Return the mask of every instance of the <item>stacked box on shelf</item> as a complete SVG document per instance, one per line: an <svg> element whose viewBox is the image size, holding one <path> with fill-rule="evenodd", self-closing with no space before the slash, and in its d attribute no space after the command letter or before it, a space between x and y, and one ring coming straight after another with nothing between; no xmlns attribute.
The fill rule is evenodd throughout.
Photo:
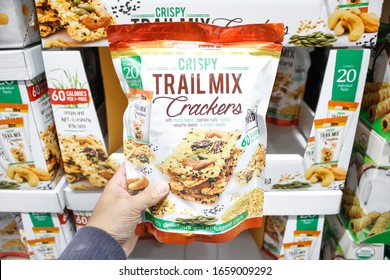
<svg viewBox="0 0 390 280"><path fill-rule="evenodd" d="M40 41L40 36L38 26L38 22L35 10L34 0L9 0L5 1L2 1L0 8L0 49L23 48L27 46Z"/></svg>
<svg viewBox="0 0 390 280"><path fill-rule="evenodd" d="M18 49L0 50L0 170L0 209L2 217L16 212L31 211L62 212L65 207L65 199L63 194L64 182L61 169L61 158L49 95L44 71L41 45L37 44ZM22 240L31 239L31 233L26 238L26 233L32 228L26 227L19 223L19 232ZM4 255L9 256L19 252L17 247L8 249ZM58 232L59 236L65 233L59 228L53 232ZM58 215L48 213L46 215ZM26 242L24 246L30 246ZM66 245L61 245L60 249Z"/></svg>
<svg viewBox="0 0 390 280"><path fill-rule="evenodd" d="M356 243L343 222L342 218L338 215L328 215L325 219L324 233L321 246L321 259L328 260L340 260L344 259L353 260L382 260L384 257L384 244L374 244Z"/></svg>
<svg viewBox="0 0 390 280"><path fill-rule="evenodd" d="M390 243L390 191L389 187L390 179L390 166L389 162L390 152L390 146L388 141L381 137L373 130L372 130L360 121L356 133L354 151L348 171L348 175L342 198L340 218L344 221L345 226L351 237L355 243L368 243L373 244L377 243L386 244Z"/></svg>
<svg viewBox="0 0 390 280"><path fill-rule="evenodd" d="M319 47L327 45L342 46L365 46L375 44L377 28L381 14L383 0L371 1L356 1L349 3L336 0L313 0L309 3L304 0L295 1L281 0L276 4L271 0L263 0L261 4L262 9L255 9L259 3L255 0L246 0L240 3L230 0L216 0L212 1L202 0L195 1L187 0L161 0L157 2L149 0L139 1L113 0L73 1L69 0L57 1L49 1L35 0L37 9L42 41L45 48L58 47L75 47L108 46L106 28L110 25L114 24L168 22L199 22L224 26L268 22L285 22L285 31L284 45ZM359 27L367 25L367 29L351 30L345 29L336 31L335 27L341 19L340 9L347 13L346 18L355 22ZM356 14L352 15L348 13L352 8ZM362 16L356 15L362 12Z"/></svg>
<svg viewBox="0 0 390 280"><path fill-rule="evenodd" d="M335 49L330 51L319 100L313 121L309 124L310 130L304 156L288 157L284 155L279 158L275 158L267 164L264 189L275 195L282 193L302 191L309 192L321 192L324 199L326 191L343 189L354 139L354 134L359 116L360 105L362 98L370 51L362 49L347 50L343 49ZM331 204L336 206L334 211L338 211L339 204ZM346 79L345 75L352 75L350 79ZM316 205L311 196L313 207ZM339 191L339 201L342 195ZM296 214L310 214L298 212ZM321 205L324 210L327 206ZM267 155L267 160L272 158ZM267 200L265 200L265 208L266 208ZM324 212L313 212L324 214Z"/></svg>
<svg viewBox="0 0 390 280"><path fill-rule="evenodd" d="M274 84L267 112L267 122L279 125L287 126L292 125L298 125L300 108L305 91L307 76L311 63L310 53L315 49L312 47L308 48L304 47L284 47L282 51Z"/></svg>
<svg viewBox="0 0 390 280"><path fill-rule="evenodd" d="M60 213L21 213L23 224L23 229L26 241L28 245L29 253L31 259L45 260L50 259L57 259L61 253L69 243L75 234L75 229L73 221L73 217L67 209Z"/></svg>
<svg viewBox="0 0 390 280"><path fill-rule="evenodd" d="M28 258L27 248L20 231L22 230L22 224L21 217L20 213L7 212L9 213L0 213L0 259L6 257L15 257Z"/></svg>
<svg viewBox="0 0 390 280"><path fill-rule="evenodd" d="M301 260L315 260L319 258L321 243L320 241L323 233L324 219L324 215L303 215L299 216L267 216L266 218L263 243L263 250L274 259Z"/></svg>
<svg viewBox="0 0 390 280"><path fill-rule="evenodd" d="M390 45L389 39L390 25L381 25L381 30L378 35L378 43L374 50L374 54L366 84L362 102L362 108L354 142L354 152L350 163L346 185L343 191L341 216L351 236L356 243L390 243L390 191L389 187L390 181L390 131L388 126L390 115L390 68L389 59L390 55L387 51Z"/></svg>
<svg viewBox="0 0 390 280"><path fill-rule="evenodd" d="M78 51L44 51L43 56L52 107L55 113L54 116L65 173L72 190L101 190L111 178L119 166L114 162L110 162L94 104L90 87L87 78L80 52Z"/></svg>
<svg viewBox="0 0 390 280"><path fill-rule="evenodd" d="M42 47L38 45L33 47L19 50L0 51L0 61L5 62L1 65L0 86L0 156L0 175L1 189L36 190L49 190L55 187L55 179L61 175L57 172L60 168L61 160L53 114L41 57L40 63L35 64L37 57L31 57L40 53ZM24 64L14 65L10 57L24 59ZM19 77L19 67L25 70ZM4 74L4 69L8 69L8 74ZM15 78L11 79L13 71Z"/></svg>

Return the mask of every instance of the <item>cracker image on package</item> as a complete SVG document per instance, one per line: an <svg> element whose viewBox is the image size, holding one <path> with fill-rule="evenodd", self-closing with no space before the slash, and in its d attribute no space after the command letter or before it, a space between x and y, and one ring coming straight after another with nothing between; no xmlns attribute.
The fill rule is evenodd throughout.
<svg viewBox="0 0 390 280"><path fill-rule="evenodd" d="M40 135L39 136L42 141L44 144L44 150L46 163L49 171L49 174L53 177L54 177L56 169L55 169L57 165L59 165L62 161L58 140L58 138L55 125L54 126L54 123L47 127L42 131L40 131Z"/></svg>
<svg viewBox="0 0 390 280"><path fill-rule="evenodd" d="M35 4L36 6L36 11L38 19L39 27L39 29L41 37L46 37L60 30L61 26L61 22L57 12L51 8L48 0L37 0Z"/></svg>
<svg viewBox="0 0 390 280"><path fill-rule="evenodd" d="M185 199L205 204L214 204L225 188L237 164L239 151L236 147L237 140L241 137L241 132L237 131L229 132L208 130L206 131L190 131L181 142L178 147L164 162L159 165L160 170L170 177L170 186L173 193Z"/></svg>
<svg viewBox="0 0 390 280"><path fill-rule="evenodd" d="M283 24L259 24L230 27L220 27L208 24L175 22L146 24L112 25L107 29L113 63L124 93L129 102L123 118L125 165L129 193L136 195L160 180L166 182L170 188L168 196L160 203L146 210L137 228L137 234L144 232L153 233L159 242L183 244L199 241L214 242L224 242L233 238L243 230L259 226L262 219L264 192L261 186L264 175L266 148L266 133L265 114L282 47Z"/></svg>
<svg viewBox="0 0 390 280"><path fill-rule="evenodd" d="M39 25L40 33L43 38L46 38L53 34L60 33L63 29L67 35L57 35L57 37L46 43L45 47L71 47L74 41L77 42L91 42L106 38L106 29L108 25L116 23L114 19L107 10L102 0L85 0L81 1L67 0L36 0L37 13Z"/></svg>
<svg viewBox="0 0 390 280"><path fill-rule="evenodd" d="M125 148L124 150L125 154L125 158L130 161L135 165L138 166L142 166L147 164L151 164L154 160L155 158L154 154L150 148L149 145L145 144L140 144L135 142L130 139L127 139L124 144Z"/></svg>
<svg viewBox="0 0 390 280"><path fill-rule="evenodd" d="M240 184L247 184L253 180L254 178L259 177L265 168L266 149L263 145L259 144L255 152L252 156L250 160L245 169L239 171L236 176L236 181Z"/></svg>
<svg viewBox="0 0 390 280"><path fill-rule="evenodd" d="M64 167L68 181L72 183L79 181L86 178L93 186L100 188L105 186L115 173L116 169L113 164L110 164L108 156L104 146L96 136L92 135L85 136L67 135L61 135L60 133L59 138L60 142L63 148L62 157L63 157ZM78 185L73 189L83 189L82 185ZM90 186L85 186L85 190L91 188Z"/></svg>

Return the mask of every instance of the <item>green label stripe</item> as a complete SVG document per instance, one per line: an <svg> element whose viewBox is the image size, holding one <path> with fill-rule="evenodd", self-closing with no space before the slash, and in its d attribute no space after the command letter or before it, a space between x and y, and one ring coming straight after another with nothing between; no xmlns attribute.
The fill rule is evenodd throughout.
<svg viewBox="0 0 390 280"><path fill-rule="evenodd" d="M356 243L375 244L388 244L388 243L390 239L390 232L389 228L390 224L387 225L387 230L372 236L368 236L374 224L370 225L358 232L353 232L350 228L350 223L351 219L349 218L345 218L344 216L340 215L340 216L343 220L345 225L347 225L347 228L352 238ZM361 255L360 258L362 258Z"/></svg>
<svg viewBox="0 0 390 280"><path fill-rule="evenodd" d="M142 18L155 17L155 14L134 14L136 15L132 15L132 17L137 18Z"/></svg>
<svg viewBox="0 0 390 280"><path fill-rule="evenodd" d="M339 5L339 8L345 9L346 8L355 8L368 7L369 3L359 3L357 4L351 4Z"/></svg>
<svg viewBox="0 0 390 280"><path fill-rule="evenodd" d="M326 164L327 165L336 164L339 162L337 161L332 161L328 162L324 162L314 163L314 165L321 165Z"/></svg>
<svg viewBox="0 0 390 280"><path fill-rule="evenodd" d="M34 161L28 161L26 162L22 162L24 163L19 162L15 163L10 163L10 165L16 165L14 166L21 165L29 165L34 164Z"/></svg>
<svg viewBox="0 0 390 280"><path fill-rule="evenodd" d="M223 67L220 69L227 70L248 70L251 68L247 67Z"/></svg>
<svg viewBox="0 0 390 280"><path fill-rule="evenodd" d="M171 68L167 67L148 67L148 70L168 70ZM175 69L174 67L173 70Z"/></svg>
<svg viewBox="0 0 390 280"><path fill-rule="evenodd" d="M149 141L141 140L139 140L135 138L130 135L129 134L127 138L134 141L135 142L141 144L149 144Z"/></svg>
<svg viewBox="0 0 390 280"><path fill-rule="evenodd" d="M145 212L146 216L146 220L151 222L156 228L167 231L178 231L195 232L218 233L222 233L234 227L240 223L248 217L248 211L245 211L230 221L225 223L214 225L205 225L187 224L183 224L173 221L169 221L154 217L148 212Z"/></svg>
<svg viewBox="0 0 390 280"><path fill-rule="evenodd" d="M389 142L390 142L390 133L386 132L388 131L383 131L382 126L382 124L381 124L384 117L385 116L382 116L376 119L372 122L369 120L368 115L368 109L362 109L359 116L361 121L366 125L373 130L383 138Z"/></svg>
<svg viewBox="0 0 390 280"><path fill-rule="evenodd" d="M269 111L267 113L268 116L272 116L278 118L284 119L293 120L297 118L297 114L289 114L291 115L284 114L280 114L275 112Z"/></svg>
<svg viewBox="0 0 390 280"><path fill-rule="evenodd" d="M210 17L210 14L186 14L186 17Z"/></svg>
<svg viewBox="0 0 390 280"><path fill-rule="evenodd" d="M297 219L297 224L296 226L297 230L317 230L318 226L319 215L306 215L304 216L298 216Z"/></svg>
<svg viewBox="0 0 390 280"><path fill-rule="evenodd" d="M363 50L344 50L337 50L332 92L332 100L343 101L355 102L357 88L359 80L360 73L362 60L363 56Z"/></svg>
<svg viewBox="0 0 390 280"><path fill-rule="evenodd" d="M128 85L130 88L134 88L143 89L142 81L141 76L142 64L141 57L139 56L134 56L132 57L127 57L121 58L121 67L123 75L126 80Z"/></svg>
<svg viewBox="0 0 390 280"><path fill-rule="evenodd" d="M30 213L30 218L34 227L53 227L54 225L52 218L50 213Z"/></svg>
<svg viewBox="0 0 390 280"><path fill-rule="evenodd" d="M22 100L21 95L17 81L0 81L0 94L1 98L0 102L2 103L15 104L23 104Z"/></svg>

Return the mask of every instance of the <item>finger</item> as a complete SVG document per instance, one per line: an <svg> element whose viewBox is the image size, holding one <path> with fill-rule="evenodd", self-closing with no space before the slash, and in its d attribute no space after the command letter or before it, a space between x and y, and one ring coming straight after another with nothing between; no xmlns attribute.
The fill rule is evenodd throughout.
<svg viewBox="0 0 390 280"><path fill-rule="evenodd" d="M167 195L169 191L169 187L167 183L163 182L159 182L147 188L138 194L132 197L133 198L133 202L132 204L135 209L136 210L140 211L140 212L144 210L145 208L150 207L156 204L160 201Z"/></svg>
<svg viewBox="0 0 390 280"><path fill-rule="evenodd" d="M123 163L110 180L109 184L107 184L107 186L112 185L118 186L122 188L123 189L127 190L126 179L126 175L125 164Z"/></svg>
<svg viewBox="0 0 390 280"><path fill-rule="evenodd" d="M125 163L122 163L119 168L115 173L113 177L111 178L114 179L118 180L118 178L125 177L126 173L125 168Z"/></svg>

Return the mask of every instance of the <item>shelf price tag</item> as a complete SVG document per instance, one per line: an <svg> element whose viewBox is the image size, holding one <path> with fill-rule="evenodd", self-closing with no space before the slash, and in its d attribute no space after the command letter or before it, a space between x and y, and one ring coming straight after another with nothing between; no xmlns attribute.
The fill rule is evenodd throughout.
<svg viewBox="0 0 390 280"><path fill-rule="evenodd" d="M332 100L355 102L356 94L360 73L361 67L361 63L363 56L363 50L350 50L347 49L343 50L338 50L336 55L336 59L333 82L332 96Z"/></svg>

